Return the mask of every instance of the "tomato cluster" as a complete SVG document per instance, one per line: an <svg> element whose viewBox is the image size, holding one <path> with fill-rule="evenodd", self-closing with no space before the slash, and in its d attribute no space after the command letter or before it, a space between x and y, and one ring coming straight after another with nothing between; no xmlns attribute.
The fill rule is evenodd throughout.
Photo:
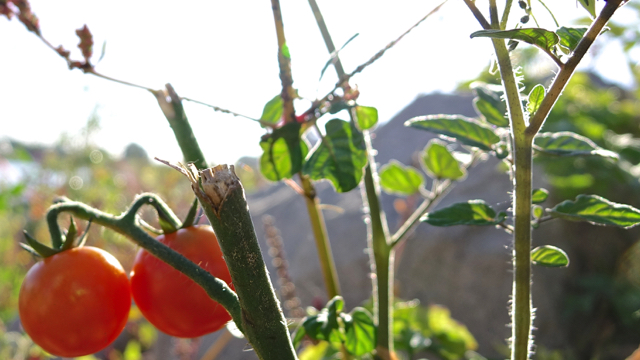
<svg viewBox="0 0 640 360"><path fill-rule="evenodd" d="M142 249L137 254L129 279L120 263L110 253L94 247L84 246L61 251L37 263L29 270L21 287L19 298L19 312L23 328L35 343L51 354L64 357L73 357L91 354L103 349L116 339L127 323L132 297L144 316L161 331L176 337L196 337L219 330L232 319L226 310L210 298L201 287L181 273ZM226 283L231 284L231 278L216 237L210 226L192 226L156 238L161 242L180 253Z"/></svg>

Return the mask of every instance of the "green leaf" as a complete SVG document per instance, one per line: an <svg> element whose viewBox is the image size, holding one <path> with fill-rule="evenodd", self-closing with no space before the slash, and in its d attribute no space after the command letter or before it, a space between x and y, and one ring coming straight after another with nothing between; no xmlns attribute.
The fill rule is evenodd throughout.
<svg viewBox="0 0 640 360"><path fill-rule="evenodd" d="M306 335L315 340L323 340L335 343L340 343L344 341L344 336L340 330L340 326L338 319L345 303L342 298L336 295L317 315L306 317L302 324L303 330L298 330L294 338L294 345L296 338L298 342ZM298 331L304 331L304 334L298 334Z"/></svg>
<svg viewBox="0 0 640 360"><path fill-rule="evenodd" d="M338 192L346 192L351 190L358 186L362 176L364 167L368 161L366 151L363 135L351 124L342 120L334 119L328 122L325 127L326 133L321 142L320 140L303 167L303 172L308 175L314 180L326 179L330 180Z"/></svg>
<svg viewBox="0 0 640 360"><path fill-rule="evenodd" d="M283 113L283 102L282 98L280 94L279 94L267 102L264 107L262 114L260 118L263 122L274 124L278 123L282 119Z"/></svg>
<svg viewBox="0 0 640 360"><path fill-rule="evenodd" d="M350 314L342 314L345 326L345 331L346 339L344 344L347 351L351 354L357 356L361 356L374 350L376 345L376 328L371 315L366 309L359 307L355 307Z"/></svg>
<svg viewBox="0 0 640 360"><path fill-rule="evenodd" d="M496 211L482 200L469 200L468 202L462 203L456 203L448 207L432 212L425 214L420 220L435 226L473 225L478 225L483 226L499 224L506 219L506 212L501 212L496 215Z"/></svg>
<svg viewBox="0 0 640 360"><path fill-rule="evenodd" d="M477 112L483 116L486 121L496 126L501 127L505 127L509 126L509 121L506 117L504 112L502 112L491 103L481 98L478 97L474 99L474 106Z"/></svg>
<svg viewBox="0 0 640 360"><path fill-rule="evenodd" d="M387 193L394 193L402 195L412 195L419 191L424 181L422 176L417 169L409 166L405 166L396 160L393 160L381 168L379 173L380 179L380 184Z"/></svg>
<svg viewBox="0 0 640 360"><path fill-rule="evenodd" d="M536 219L540 219L543 215L544 214L544 210L542 206L537 205L533 205L532 208L533 215Z"/></svg>
<svg viewBox="0 0 640 360"><path fill-rule="evenodd" d="M540 28L522 28L524 29L504 30L483 30L477 31L471 34L471 38L478 37L482 37L517 40L525 42L529 44L534 45L546 50L551 51L554 46L559 43L560 39L556 33Z"/></svg>
<svg viewBox="0 0 640 360"><path fill-rule="evenodd" d="M367 130L373 128L377 124L378 120L378 112L376 108L372 107L360 106L356 106L356 113L357 117L356 120L359 130Z"/></svg>
<svg viewBox="0 0 640 360"><path fill-rule="evenodd" d="M507 110L505 101L503 101L503 96L504 92L502 87L499 85L489 84L479 81L471 83L470 88L473 89L477 97L483 100L488 102L502 114L506 114Z"/></svg>
<svg viewBox="0 0 640 360"><path fill-rule="evenodd" d="M550 215L554 217L574 221L585 221L595 225L605 225L629 228L636 226L640 223L640 210L628 205L616 203L595 195L578 195L575 201L567 200L557 205L553 208L547 210Z"/></svg>
<svg viewBox="0 0 640 360"><path fill-rule="evenodd" d="M556 30L556 34L560 37L560 42L559 44L563 50L566 49L566 53L569 54L573 52L580 41L584 35L588 28L584 27L576 28L564 27L564 26Z"/></svg>
<svg viewBox="0 0 640 360"><path fill-rule="evenodd" d="M544 202L547 198L549 193L548 190L544 189L545 188L542 188L538 189L534 189L532 192L532 203L534 204L538 204Z"/></svg>
<svg viewBox="0 0 640 360"><path fill-rule="evenodd" d="M478 345L472 334L468 330L465 326L452 318L448 309L439 305L432 305L428 307L428 320L429 326L434 335L435 339L433 348L437 351L438 355L443 358L449 360L455 360L464 358L465 353L469 350L476 349Z"/></svg>
<svg viewBox="0 0 640 360"><path fill-rule="evenodd" d="M454 138L464 144L482 149L487 151L492 150L492 145L498 143L500 139L491 128L478 122L477 120L459 115L430 115L413 118L406 122L405 125Z"/></svg>
<svg viewBox="0 0 640 360"><path fill-rule="evenodd" d="M439 179L446 179L457 180L465 176L466 172L465 170L447 148L443 142L433 139L428 143L423 152L422 157L423 162L430 176Z"/></svg>
<svg viewBox="0 0 640 360"><path fill-rule="evenodd" d="M595 8L595 1L597 0L578 0L583 7L584 9L588 11L592 18L594 18L596 17Z"/></svg>
<svg viewBox="0 0 640 360"><path fill-rule="evenodd" d="M543 85L537 84L531 91L528 97L527 108L528 113L529 112L530 116L533 116L538 110L544 98L546 91Z"/></svg>
<svg viewBox="0 0 640 360"><path fill-rule="evenodd" d="M548 267L567 267L569 264L569 259L566 253L561 249L553 246L547 245L537 247L531 251L531 259L533 264Z"/></svg>
<svg viewBox="0 0 640 360"><path fill-rule="evenodd" d="M618 154L602 148L598 146L592 141L585 137L572 132L556 132L554 133L539 133L534 140L535 149L544 153L559 156L600 156L614 159L618 159Z"/></svg>
<svg viewBox="0 0 640 360"><path fill-rule="evenodd" d="M277 181L287 178L291 178L295 174L301 171L303 165L303 161L308 152L308 148L305 142L300 139L301 124L297 123L288 123L272 132L261 140L260 145L263 150L263 153L260 159L260 171L268 180Z"/></svg>

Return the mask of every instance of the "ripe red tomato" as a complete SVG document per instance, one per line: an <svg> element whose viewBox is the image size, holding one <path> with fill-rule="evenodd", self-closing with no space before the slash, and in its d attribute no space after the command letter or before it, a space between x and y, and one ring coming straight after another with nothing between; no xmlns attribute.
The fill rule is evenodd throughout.
<svg viewBox="0 0 640 360"><path fill-rule="evenodd" d="M134 301L146 319L162 332L176 337L191 338L217 331L232 319L223 306L212 300L200 286L180 272L153 256L142 248L136 256L130 277ZM231 277L216 237L210 226L192 226L172 233L159 236L157 240L180 253L219 279L231 285Z"/></svg>
<svg viewBox="0 0 640 360"><path fill-rule="evenodd" d="M22 284L19 295L19 313L23 328L33 341L49 353L63 357L71 357L82 356L94 353L108 346L121 332L126 325L131 304L130 284L125 272L118 260L106 251L93 247L78 247L67 250L46 258L34 265L28 272Z"/></svg>

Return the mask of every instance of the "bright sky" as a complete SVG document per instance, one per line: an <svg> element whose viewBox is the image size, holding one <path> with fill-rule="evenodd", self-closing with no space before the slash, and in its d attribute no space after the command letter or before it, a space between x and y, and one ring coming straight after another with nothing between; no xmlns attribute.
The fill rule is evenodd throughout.
<svg viewBox="0 0 640 360"><path fill-rule="evenodd" d="M224 1L185 0L180 2L149 0L125 1L63 1L31 0L32 9L39 18L44 37L56 46L60 44L72 52L72 58L81 59L74 30L87 24L94 36L94 64L106 40L106 53L96 71L115 78L158 89L169 81L179 94L257 118L265 103L280 91L277 60L277 44L270 2L266 0ZM144 90L128 87L68 69L65 62L15 19L0 17L0 38L0 139L6 136L26 142L52 144L64 133L76 135L94 110L100 118L101 130L93 140L99 146L114 154L121 154L127 144L135 142L144 147L150 155L174 161L181 160L181 154L172 133L153 96ZM461 0L451 0L436 14L411 33L381 59L351 81L361 90L360 104L377 107L381 121L388 120L421 93L452 91L457 83L475 77L490 61L491 47L487 39L469 39L469 33L481 29ZM397 0L393 2L373 0L317 0L338 48L356 33L360 33L340 55L347 72L362 63L435 7L440 0ZM309 99L324 95L336 83L335 73L331 67L319 83L319 76L328 56L307 1L281 0L285 29L293 64L294 85L302 96ZM260 155L259 138L264 132L257 124L245 119L215 112L206 107L187 102L184 107L209 162L229 163L244 155ZM574 0L548 1L561 24L568 25L573 17L586 15ZM537 2L532 2L542 26L554 29L554 24ZM603 75L628 84L628 74L615 72L623 67L614 65ZM480 9L487 8L487 1L477 0ZM307 104L301 103L298 112L304 111ZM523 14L518 10L512 18L517 19Z"/></svg>

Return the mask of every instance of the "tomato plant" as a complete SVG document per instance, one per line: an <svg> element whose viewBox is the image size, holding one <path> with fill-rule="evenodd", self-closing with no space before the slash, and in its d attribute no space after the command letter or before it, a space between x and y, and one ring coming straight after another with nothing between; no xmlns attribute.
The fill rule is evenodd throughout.
<svg viewBox="0 0 640 360"><path fill-rule="evenodd" d="M109 252L93 247L76 247L50 256L35 264L28 272L20 290L19 299L19 312L22 325L33 341L46 351L57 356L72 357L95 353L110 344L121 332L126 324L131 303L131 292L128 278L120 263Z"/></svg>
<svg viewBox="0 0 640 360"><path fill-rule="evenodd" d="M232 318L221 305L210 298L202 288L186 276L160 260L142 248L136 256L131 274L132 297L146 319L160 330L172 336L187 338L196 337L219 330ZM172 233L158 236L157 240L180 253L215 276L230 285L231 277L215 234L210 226L191 226Z"/></svg>

